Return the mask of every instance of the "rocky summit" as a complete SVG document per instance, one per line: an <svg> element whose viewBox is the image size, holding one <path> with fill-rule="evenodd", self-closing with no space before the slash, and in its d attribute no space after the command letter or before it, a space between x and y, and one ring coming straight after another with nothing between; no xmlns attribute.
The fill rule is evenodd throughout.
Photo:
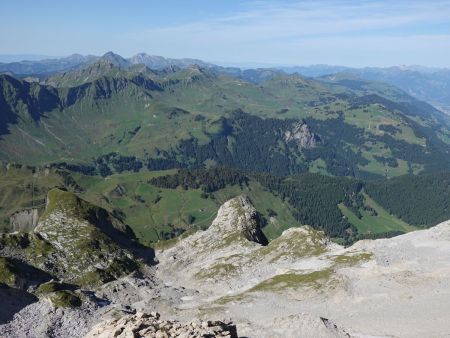
<svg viewBox="0 0 450 338"><path fill-rule="evenodd" d="M226 202L219 210L216 218L211 225L211 232L217 232L223 234L222 237L226 238L227 236L232 235L242 236L249 241L251 241L263 245L267 245L268 241L267 239L261 230L261 225L260 216L256 210L252 205L248 197L246 196L239 196Z"/></svg>
<svg viewBox="0 0 450 338"><path fill-rule="evenodd" d="M231 338L238 338L236 331L236 327L232 324L219 321L205 321L195 320L189 323L182 324L176 321L169 321L160 319L160 315L155 312L148 314L140 312L133 315L127 315L117 319L113 319L96 325L84 338L105 338L114 337L123 338L127 337L146 338L162 338L177 337L182 338L197 337L212 338L216 337Z"/></svg>

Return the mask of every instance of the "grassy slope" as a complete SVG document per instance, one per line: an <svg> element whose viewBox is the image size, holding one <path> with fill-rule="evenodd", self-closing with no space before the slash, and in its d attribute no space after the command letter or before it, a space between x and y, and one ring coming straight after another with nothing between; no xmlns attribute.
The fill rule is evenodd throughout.
<svg viewBox="0 0 450 338"><path fill-rule="evenodd" d="M158 241L161 237L159 231L170 231L171 227L187 229L192 227L206 229L215 217L218 209L225 201L242 193L249 196L257 209L269 222L264 231L269 238L274 238L280 235L282 231L290 227L300 225L292 216L289 205L267 191L260 184L253 182L247 187L230 186L214 193L211 197L206 199L201 197L202 192L198 189L184 190L180 188L174 189L164 189L155 187L147 182L152 177L169 174L174 171L162 171L156 172L126 173L113 175L107 178L94 177L79 175L75 175L77 182L87 190L82 197L109 210L117 208L123 211L126 215L125 221L131 226L142 242L147 243ZM270 222L268 215L268 209L274 210L278 215ZM125 191L121 197L115 190L119 185ZM192 224L189 224L189 215L195 218Z"/></svg>
<svg viewBox="0 0 450 338"><path fill-rule="evenodd" d="M342 204L338 205L345 217L347 217L350 223L354 224L357 228L359 233L364 234L374 233L374 234L392 231L399 231L408 232L418 229L390 214L366 194L364 194L364 204L376 211L377 216L371 215L369 211L361 210L362 218L358 218L352 211Z"/></svg>
<svg viewBox="0 0 450 338"><path fill-rule="evenodd" d="M124 221L131 226L142 243L147 244L161 240L163 233L170 233L173 228L188 229L203 229L208 227L214 218L220 205L230 198L240 194L248 194L257 209L268 222L263 231L270 240L278 237L285 229L300 225L292 215L292 209L290 205L264 189L259 183L251 181L248 187L229 186L212 194L206 199L201 197L202 191L198 189L166 189L158 188L148 183L152 177L174 173L173 169L168 171L129 173L116 174L106 178L73 174L76 181L85 191L80 195L85 199L110 211L119 210L125 214ZM34 206L40 203L42 213L45 196L50 188L62 185L62 178L52 170L41 170L34 174L27 168L11 168L7 171L3 165L0 175L1 213L4 227L9 223L8 216L16 211L32 205L32 187L35 187ZM377 212L379 216L372 216L368 211L360 210L363 217L359 220L346 206L340 205L341 211L361 233L379 233L393 230L410 231L415 229L399 219L391 215L368 196L365 194L365 203ZM269 209L275 211L276 216L272 218L268 216Z"/></svg>
<svg viewBox="0 0 450 338"><path fill-rule="evenodd" d="M146 182L154 176L171 173L171 171L159 172L126 173L113 175L105 178L77 175L77 182L87 190L83 197L90 201L110 210L117 208L124 212L126 216L125 221L130 224L138 237L145 243L156 241L160 238L159 234L160 230L170 231L169 225L179 228L188 228L188 215L195 216L195 225L202 226L217 211L216 204L209 200L201 199L201 191L195 190L184 191L180 189L174 190L157 188ZM118 193L118 187L124 192Z"/></svg>
<svg viewBox="0 0 450 338"><path fill-rule="evenodd" d="M380 125L391 125L401 130L392 137L414 144L425 145L425 139L416 135L408 124L400 115L377 104L371 104L365 109L353 108L348 100L340 99L328 104L329 99L336 100L336 95L352 93L349 89L338 85L332 85L295 76L280 76L257 85L226 76L214 76L191 70L184 70L159 79L163 82L171 80L176 82L167 85L163 91L147 91L134 84L129 84L107 99L96 98L95 88L90 88L87 95L68 108L46 112L38 123L22 122L8 126L11 132L2 136L0 155L4 159L34 164L55 161L90 161L93 157L113 151L141 157L155 154L156 148L165 149L176 146L179 141L194 136L202 143L209 140L207 133L214 132L214 121L237 107L249 113L263 117L288 118L312 118L321 120L338 117L341 112L347 123L364 129L366 134L383 135ZM395 176L407 173L408 167L405 162L394 168L389 168L375 159L373 155L391 156L390 150L380 141L376 144L366 143L362 149L351 148L354 152L362 151L362 155L369 160L369 164L361 168L368 172L382 175ZM172 106L188 110L189 114L172 114ZM207 117L204 121L194 120L197 113ZM380 88L388 97L394 95L384 88ZM313 164L311 170L321 172L320 168ZM420 166L414 166L417 173L421 170Z"/></svg>

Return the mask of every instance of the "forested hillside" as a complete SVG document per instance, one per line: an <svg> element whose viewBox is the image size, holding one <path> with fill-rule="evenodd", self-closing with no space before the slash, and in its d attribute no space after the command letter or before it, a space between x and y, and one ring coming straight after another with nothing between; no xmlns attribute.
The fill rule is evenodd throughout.
<svg viewBox="0 0 450 338"><path fill-rule="evenodd" d="M375 200L387 210L408 223L426 227L434 225L450 218L450 206L449 202L450 190L450 173L439 173L432 175L407 175L394 178L390 180L375 182L370 182L366 184L366 190Z"/></svg>
<svg viewBox="0 0 450 338"><path fill-rule="evenodd" d="M450 218L450 210L447 206L450 201L450 174L438 174L422 176L407 175L390 180L384 180L375 182L358 180L341 177L329 177L318 174L305 173L284 178L266 174L252 174L224 168L197 171L181 170L175 175L158 176L152 179L149 183L165 189L202 189L205 198L229 185L239 185L241 189L256 181L271 193L291 205L293 217L301 224L307 224L324 231L330 236L348 243L361 238L374 238L396 235L422 227L428 227ZM266 230L270 233L274 232L273 226L269 223ZM267 210L262 213L270 218L270 212ZM418 191L422 191L422 195L416 199ZM400 198L404 194L409 198Z"/></svg>
<svg viewBox="0 0 450 338"><path fill-rule="evenodd" d="M99 173L104 176L125 170L183 168L205 168L216 165L236 167L243 170L288 175L307 171L369 179L392 177L407 173L434 172L450 168L449 152L450 136L448 118L431 106L412 98L394 87L344 78L313 80L280 72L265 73L258 85L239 75L197 66L153 70L138 64L132 64L117 55L110 53L84 67L49 77L40 83L21 80L1 74L0 89L0 103L2 114L0 121L0 159L29 164L67 163L73 170L77 167L84 172Z"/></svg>

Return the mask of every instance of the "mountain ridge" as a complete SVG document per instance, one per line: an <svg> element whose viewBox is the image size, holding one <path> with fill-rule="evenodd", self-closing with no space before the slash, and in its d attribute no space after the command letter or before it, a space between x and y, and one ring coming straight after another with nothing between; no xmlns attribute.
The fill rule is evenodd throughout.
<svg viewBox="0 0 450 338"><path fill-rule="evenodd" d="M134 256L138 247L133 241L134 235L131 229L112 216L105 210L95 206L83 200L71 193L57 189L53 189L48 192L45 212L40 217L37 226L30 232L22 232L6 234L2 234L0 241L0 255L10 259L19 259L26 263L51 275L55 278L65 283L73 283L81 286L102 283L133 271L138 270L138 259ZM151 264L151 259L146 262Z"/></svg>
<svg viewBox="0 0 450 338"><path fill-rule="evenodd" d="M185 68L195 64L215 71L258 83L264 79L280 72L291 73L298 73L308 77L317 77L344 72L355 74L366 80L387 82L400 88L409 94L421 100L427 101L443 111L450 112L450 99L447 94L450 81L449 68L415 66L367 67L359 68L344 66L323 65L297 66L276 66L264 68L255 68L243 69L236 67L222 66L197 59L182 58L176 59L143 53L139 53L126 59L112 52L107 52L102 56L98 56L74 54L68 57L33 61L25 61L0 64L0 72L14 74L21 77L30 76L36 76L43 78L49 75L61 72L66 72L74 69L86 67L91 63L103 58L110 58L123 67L128 67L134 64L143 64L152 69L157 70L174 67Z"/></svg>
<svg viewBox="0 0 450 338"><path fill-rule="evenodd" d="M100 60L108 61L122 68L126 68L134 65L143 64L149 68L156 70L161 70L172 67L176 67L185 68L194 65L198 65L202 67L211 68L218 66L198 59L182 58L178 59L172 58L167 58L160 56L143 53L139 53L126 59L110 50L101 56L74 54L66 57L29 61L19 61L8 63L0 63L0 73L5 73L9 72L19 76L48 75L56 73L65 72L86 67L92 63Z"/></svg>
<svg viewBox="0 0 450 338"><path fill-rule="evenodd" d="M328 78L317 80L305 78L298 75L277 75L266 79L258 85L235 77L197 66L153 71L144 66L119 67L109 60L114 56L110 55L84 68L49 77L46 84L17 80L7 75L2 75L0 102L5 113L1 126L3 148L1 158L7 160L37 159L41 161L58 158L87 160L120 150L121 156L136 156L145 161L150 158L149 167L165 169L192 164L192 151L198 152L196 166L203 166L203 161L212 160L224 165L237 165L246 170L261 170L243 166L238 159L242 146L259 147L261 155L283 157L288 169L280 174L303 171L318 159L324 160L328 171L335 175L358 175L368 167L370 172L360 175L386 175L387 170L394 172L400 168L402 173L423 171L440 153L440 160L433 161L435 167L443 169L450 135L448 118L428 104L420 102L391 86L342 78L338 81ZM309 150L293 150L281 135L269 138L268 129L281 127L286 131L285 123L289 120L306 123L309 131L324 141L315 147L315 153ZM170 133L176 129L181 138L162 141L163 135L150 126L160 123ZM257 133L266 133L267 143L256 144ZM341 169L335 171L330 151L338 155L337 164ZM260 130L248 133L248 126L256 122ZM145 137L157 141L149 149ZM79 150L89 143L90 153ZM344 132L349 134L338 138L329 131L340 134ZM118 130L111 127L120 121ZM369 165L370 161L376 163L372 170ZM345 128L334 131L338 124ZM235 114L241 110L249 115ZM225 143L232 142L225 150ZM392 163L389 169L384 163ZM206 139L212 142L205 146ZM243 140L233 144L233 140Z"/></svg>

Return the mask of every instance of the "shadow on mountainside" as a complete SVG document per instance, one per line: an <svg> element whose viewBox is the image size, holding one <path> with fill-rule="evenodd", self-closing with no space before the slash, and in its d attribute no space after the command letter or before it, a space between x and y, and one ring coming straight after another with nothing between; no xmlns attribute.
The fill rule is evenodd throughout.
<svg viewBox="0 0 450 338"><path fill-rule="evenodd" d="M119 245L123 248L128 250L133 253L136 257L141 259L148 265L152 265L156 264L155 259L155 253L154 248L146 247L138 243L135 235L132 229L128 225L124 225L112 216L103 208L97 208L92 210L88 218L91 223L97 227Z"/></svg>
<svg viewBox="0 0 450 338"><path fill-rule="evenodd" d="M16 282L16 287L21 289L25 289L31 285L38 285L49 281L55 278L54 276L40 269L26 263L18 259L10 257L11 258L7 258L13 265L18 278Z"/></svg>
<svg viewBox="0 0 450 338"><path fill-rule="evenodd" d="M37 297L25 291L13 288L3 284L0 284L0 297L1 301L0 312L0 325L12 320L14 315L25 307L34 302L38 301Z"/></svg>

